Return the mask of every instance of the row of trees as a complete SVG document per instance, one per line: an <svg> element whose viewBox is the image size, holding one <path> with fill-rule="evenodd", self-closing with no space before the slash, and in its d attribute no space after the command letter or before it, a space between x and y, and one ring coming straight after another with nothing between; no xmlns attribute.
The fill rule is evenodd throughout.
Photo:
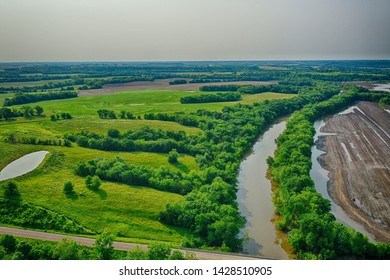
<svg viewBox="0 0 390 280"><path fill-rule="evenodd" d="M232 92L220 92L222 93L206 94L200 94L187 96L180 98L180 102L184 104L193 103L200 103L219 102L223 102L236 101L241 100L242 97L240 93Z"/></svg>
<svg viewBox="0 0 390 280"><path fill-rule="evenodd" d="M314 133L313 122L317 119L326 115L334 113L358 99L359 93L356 88L349 92L332 98L327 101L308 106L293 115L289 121L286 129L277 139L278 147L275 153L275 157L267 160L271 170L272 177L278 186L274 194L274 202L276 209L283 219L277 223L279 227L289 233L288 239L300 259L307 259L363 258L386 259L390 257L390 246L381 243L373 244L362 234L335 221L334 216L330 213L330 202L315 191L314 183L310 176L311 162L311 149Z"/></svg>
<svg viewBox="0 0 390 280"><path fill-rule="evenodd" d="M50 119L52 120L50 121L55 121L63 119L63 120L67 119L71 119L73 118L70 113L69 113L61 112L63 113L59 113L51 115Z"/></svg>
<svg viewBox="0 0 390 280"><path fill-rule="evenodd" d="M71 141L67 139L57 138L51 139L47 139L39 138L34 136L26 137L19 137L14 133L9 133L4 139L4 141L14 144L15 143L24 144L37 145L58 146L62 146L71 147L72 145Z"/></svg>
<svg viewBox="0 0 390 280"><path fill-rule="evenodd" d="M188 83L187 80L183 79L178 79L174 80L170 82L169 81L169 85L175 85L186 84Z"/></svg>
<svg viewBox="0 0 390 280"><path fill-rule="evenodd" d="M28 94L20 93L15 94L14 96L9 98L5 98L4 102L4 106L8 106L24 104L42 101L45 100L51 100L62 99L73 98L77 97L77 92L73 91L59 91L59 92L37 93L32 93Z"/></svg>
<svg viewBox="0 0 390 280"><path fill-rule="evenodd" d="M196 259L195 255L190 253L183 254L181 251L173 250L168 244L154 242L149 245L147 249L143 249L139 245L128 251L117 251L113 246L114 236L108 233L102 233L95 241L92 247L81 245L75 241L70 239L65 239L55 244L51 242L32 240L17 240L14 236L6 234L0 236L0 260L169 260L192 260Z"/></svg>
<svg viewBox="0 0 390 280"><path fill-rule="evenodd" d="M200 178L194 174L183 174L179 172L175 172L163 167L155 169L142 166L130 165L126 164L124 160L118 157L113 159L106 159L98 158L87 162L81 161L75 166L75 174L82 176L86 176L92 181L92 177L87 176L97 176L102 179L105 180L124 183L129 185L146 186L160 190L182 194L186 194L192 190L192 188L200 184Z"/></svg>
<svg viewBox="0 0 390 280"><path fill-rule="evenodd" d="M44 112L44 108L38 105L34 107L28 106L29 105L25 105L18 109L17 108L13 108L1 107L0 110L0 120L3 119L7 120L11 119L15 117L23 116L27 118L34 116L42 116Z"/></svg>
<svg viewBox="0 0 390 280"><path fill-rule="evenodd" d="M297 94L299 91L299 87L294 85L286 84L282 85L276 84L272 84L270 85L215 85L203 86L199 89L202 91L212 92L217 91L226 91L239 92L242 94L254 94L266 92L275 92L280 93Z"/></svg>
<svg viewBox="0 0 390 280"><path fill-rule="evenodd" d="M122 109L118 115L112 110L104 109L99 109L98 111L97 109L97 113L100 119L116 119L118 118L123 119L136 119L136 116L132 113L128 111L123 110ZM138 118L140 118L139 116Z"/></svg>
<svg viewBox="0 0 390 280"><path fill-rule="evenodd" d="M107 132L107 136L102 136L95 133L84 131L77 134L67 134L66 139L76 142L79 146L89 148L110 151L139 151L163 153L167 153L174 149L181 153L194 153L195 147L190 145L190 140L184 131L164 131L160 129L155 129L148 127L144 127L134 131L128 131L122 134L116 129L109 129Z"/></svg>

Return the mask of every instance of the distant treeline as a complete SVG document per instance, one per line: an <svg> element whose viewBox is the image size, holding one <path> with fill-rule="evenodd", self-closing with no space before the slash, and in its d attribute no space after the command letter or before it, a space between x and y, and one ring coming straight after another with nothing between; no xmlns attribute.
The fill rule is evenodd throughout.
<svg viewBox="0 0 390 280"><path fill-rule="evenodd" d="M188 84L186 83L188 83L187 80L183 79L177 79L179 80L175 80L168 83L171 85Z"/></svg>
<svg viewBox="0 0 390 280"><path fill-rule="evenodd" d="M175 113L154 113L144 114L144 119L147 120L154 120L169 121L176 122L185 126L189 126L198 127L199 123L199 121L197 117L193 115L185 114L181 112L177 112Z"/></svg>
<svg viewBox="0 0 390 280"><path fill-rule="evenodd" d="M231 91L235 92L237 91L243 94L253 94L266 92L285 93L294 94L298 94L299 92L299 87L296 86L286 85L270 84L272 85L215 85L203 86L199 89L202 91L206 91L210 92L217 91Z"/></svg>
<svg viewBox="0 0 390 280"><path fill-rule="evenodd" d="M370 243L366 236L336 221L334 216L330 212L330 202L317 193L314 187L314 183L310 176L311 162L311 149L314 133L313 122L323 116L335 113L351 104L365 94L355 89L341 95L335 96L327 101L307 106L299 112L294 113L287 125L286 129L277 139L278 146L274 158L268 158L267 161L270 167L273 180L277 183L278 187L275 191L273 199L277 212L283 219L277 223L279 228L288 232L288 239L299 259L388 259L390 255L390 244Z"/></svg>
<svg viewBox="0 0 390 280"><path fill-rule="evenodd" d="M62 91L58 92L54 92L42 93L31 94L33 93L28 94L18 93L14 96L10 98L6 98L4 101L4 106L8 106L24 104L42 101L47 100L51 100L62 99L73 98L77 97L77 92L71 91Z"/></svg>
<svg viewBox="0 0 390 280"><path fill-rule="evenodd" d="M240 93L232 92L222 92L224 93L206 94L202 94L186 96L181 98L180 101L182 104L195 103L200 103L219 102L223 102L236 101L241 100L241 95Z"/></svg>

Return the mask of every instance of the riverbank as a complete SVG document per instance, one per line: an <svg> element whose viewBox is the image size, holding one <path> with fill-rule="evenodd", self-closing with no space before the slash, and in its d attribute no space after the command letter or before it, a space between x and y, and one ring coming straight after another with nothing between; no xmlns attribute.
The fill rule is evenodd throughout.
<svg viewBox="0 0 390 280"><path fill-rule="evenodd" d="M363 225L375 237L377 241L390 242L390 186L390 115L376 104L368 102L360 102L356 108L348 114L336 115L329 119L320 131L331 135L322 135L316 143L318 149L324 150L326 153L319 157L319 161L323 168L329 171L328 192L336 204L340 205L349 216Z"/></svg>

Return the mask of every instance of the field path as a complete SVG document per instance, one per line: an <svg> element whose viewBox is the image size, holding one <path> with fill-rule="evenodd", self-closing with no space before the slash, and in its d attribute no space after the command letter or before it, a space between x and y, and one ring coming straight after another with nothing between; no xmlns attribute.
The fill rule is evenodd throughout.
<svg viewBox="0 0 390 280"><path fill-rule="evenodd" d="M73 236L53 233L43 232L31 230L21 229L6 227L0 227L0 234L8 234L20 237L43 240L50 241L55 241L57 242L63 240L64 238L71 239L83 245L89 246L93 246L95 239L91 238ZM250 260L263 259L263 258L244 255L236 254L232 254L212 252L197 250L185 250L181 249L182 253L189 252L194 253L199 260ZM122 242L113 242L114 249L128 251L138 245L146 250L147 246L142 244L138 244Z"/></svg>

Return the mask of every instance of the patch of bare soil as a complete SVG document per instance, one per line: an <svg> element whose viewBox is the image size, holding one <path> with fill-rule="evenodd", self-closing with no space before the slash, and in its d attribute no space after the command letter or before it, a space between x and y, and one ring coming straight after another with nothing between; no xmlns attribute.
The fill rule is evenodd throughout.
<svg viewBox="0 0 390 280"><path fill-rule="evenodd" d="M326 153L321 160L322 166L330 171L329 178L328 190L335 203L339 205L355 220L364 225L366 229L376 237L377 241L390 242L390 113L384 110L374 103L366 102L360 102L353 112L341 115L336 115L329 119L321 130L323 132L336 134L324 136L321 147Z"/></svg>
<svg viewBox="0 0 390 280"><path fill-rule="evenodd" d="M201 86L210 85L228 85L232 84L245 85L253 84L251 85L264 85L275 84L279 81L245 81L229 82L207 83L190 83L178 85L170 85L169 82L177 79L158 79L151 82L147 81L143 81L133 82L118 84L110 84L104 85L102 89L84 90L79 90L78 96L90 96L97 95L108 94L126 91L145 90L171 90L194 91L198 91Z"/></svg>

